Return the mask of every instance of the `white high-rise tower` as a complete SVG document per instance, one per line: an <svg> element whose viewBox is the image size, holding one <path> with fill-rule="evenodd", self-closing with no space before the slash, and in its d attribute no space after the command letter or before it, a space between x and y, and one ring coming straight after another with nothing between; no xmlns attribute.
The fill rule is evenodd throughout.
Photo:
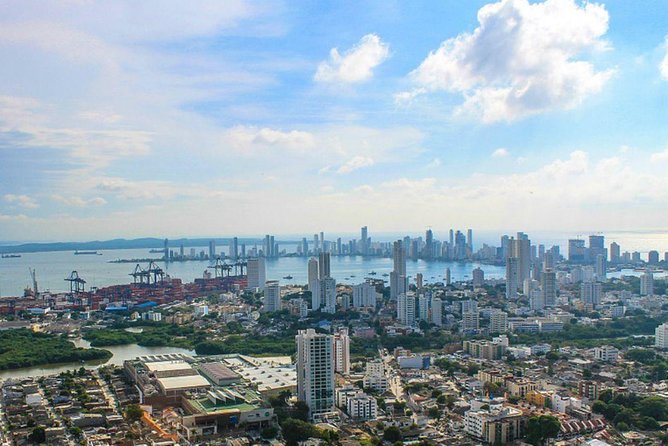
<svg viewBox="0 0 668 446"><path fill-rule="evenodd" d="M298 399L305 402L309 409L309 420L313 422L319 420L322 415L334 412L334 398L335 380L332 348L334 343L332 335L318 334L312 329L306 330L300 330L295 338L297 350L296 357L297 385L297 395Z"/></svg>

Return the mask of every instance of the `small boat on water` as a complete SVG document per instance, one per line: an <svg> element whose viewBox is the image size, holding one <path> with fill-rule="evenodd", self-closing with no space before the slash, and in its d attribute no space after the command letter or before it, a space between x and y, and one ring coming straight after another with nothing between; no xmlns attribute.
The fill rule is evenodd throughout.
<svg viewBox="0 0 668 446"><path fill-rule="evenodd" d="M19 254L2 254L1 258L19 258L22 256Z"/></svg>
<svg viewBox="0 0 668 446"><path fill-rule="evenodd" d="M284 275L283 279L290 280L294 279L293 278L293 276L289 275L285 276Z"/></svg>
<svg viewBox="0 0 668 446"><path fill-rule="evenodd" d="M74 255L101 255L103 254L96 252L98 251L82 251L76 250L74 253Z"/></svg>
<svg viewBox="0 0 668 446"><path fill-rule="evenodd" d="M374 271L372 271L367 274L371 275L375 275L378 273Z"/></svg>
<svg viewBox="0 0 668 446"><path fill-rule="evenodd" d="M389 274L387 273L383 273L382 276L385 277L389 276Z"/></svg>

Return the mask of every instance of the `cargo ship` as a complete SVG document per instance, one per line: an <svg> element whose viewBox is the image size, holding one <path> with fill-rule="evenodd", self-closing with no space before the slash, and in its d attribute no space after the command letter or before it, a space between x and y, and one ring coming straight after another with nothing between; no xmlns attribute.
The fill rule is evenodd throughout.
<svg viewBox="0 0 668 446"><path fill-rule="evenodd" d="M16 254L2 254L1 258L20 258L21 256L22 255Z"/></svg>
<svg viewBox="0 0 668 446"><path fill-rule="evenodd" d="M74 255L101 255L101 253L99 253L96 251L82 251L76 250L74 253Z"/></svg>

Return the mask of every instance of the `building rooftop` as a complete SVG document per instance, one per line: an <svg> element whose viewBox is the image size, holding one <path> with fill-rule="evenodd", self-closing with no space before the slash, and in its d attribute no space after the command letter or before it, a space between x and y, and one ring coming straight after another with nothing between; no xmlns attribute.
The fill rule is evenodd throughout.
<svg viewBox="0 0 668 446"><path fill-rule="evenodd" d="M207 376L216 381L221 380L231 380L238 379L241 377L229 368L219 362L214 362L210 363L204 363L200 365L200 368Z"/></svg>
<svg viewBox="0 0 668 446"><path fill-rule="evenodd" d="M146 363L146 367L149 371L156 372L172 371L183 370L192 370L192 368L189 364L182 360L175 360L171 361L150 362Z"/></svg>
<svg viewBox="0 0 668 446"><path fill-rule="evenodd" d="M202 376L197 374L198 375L186 376L179 376L175 377L163 378L158 379L158 381L162 387L166 390L175 390L192 388L199 387L210 387L211 385L207 379Z"/></svg>

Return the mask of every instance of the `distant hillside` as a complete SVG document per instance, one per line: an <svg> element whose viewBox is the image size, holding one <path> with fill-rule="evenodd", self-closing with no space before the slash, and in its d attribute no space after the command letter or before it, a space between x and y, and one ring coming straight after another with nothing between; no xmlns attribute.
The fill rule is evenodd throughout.
<svg viewBox="0 0 668 446"><path fill-rule="evenodd" d="M0 253L17 253L40 252L87 250L140 249L138 248L156 249L164 247L164 239L154 238L140 238L138 239L116 239L104 241L74 242L32 243L27 243L16 245L8 245L0 246ZM197 247L208 246L210 240L215 240L217 246L225 246L230 244L231 238L195 238L191 239L185 238L169 240L169 245L170 249L177 249L182 245L185 247ZM239 238L239 245L244 244L248 246L257 244L261 247L263 239ZM297 242L283 241L278 243L295 243Z"/></svg>

